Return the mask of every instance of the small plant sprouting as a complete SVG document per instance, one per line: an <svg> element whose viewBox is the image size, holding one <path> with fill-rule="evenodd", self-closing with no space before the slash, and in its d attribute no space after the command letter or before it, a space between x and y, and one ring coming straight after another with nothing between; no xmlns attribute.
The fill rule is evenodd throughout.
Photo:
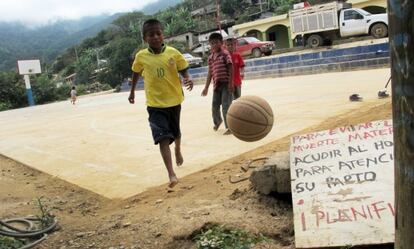
<svg viewBox="0 0 414 249"><path fill-rule="evenodd" d="M50 208L45 204L44 197L39 197L35 199L35 204L39 210L39 214L36 216L41 224L42 228L44 228L50 226L54 221L54 217L51 213L51 208Z"/></svg>

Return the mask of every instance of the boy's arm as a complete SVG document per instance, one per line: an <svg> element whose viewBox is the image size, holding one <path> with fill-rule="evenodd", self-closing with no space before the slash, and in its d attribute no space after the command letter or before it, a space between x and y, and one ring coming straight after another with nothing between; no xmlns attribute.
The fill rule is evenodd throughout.
<svg viewBox="0 0 414 249"><path fill-rule="evenodd" d="M240 69L240 75L243 80L244 78L244 68L246 67L242 66Z"/></svg>
<svg viewBox="0 0 414 249"><path fill-rule="evenodd" d="M229 72L229 77L228 88L229 92L233 92L234 90L234 77L233 72L234 72L233 68L233 64L227 64L227 68Z"/></svg>
<svg viewBox="0 0 414 249"><path fill-rule="evenodd" d="M134 104L135 92L135 88L140 76L140 73L134 72L133 71L132 78L131 89L130 94L128 99L131 104Z"/></svg>
<svg viewBox="0 0 414 249"><path fill-rule="evenodd" d="M207 78L205 85L205 87L202 92L201 95L203 96L207 96L208 92L208 90L211 80L212 76L211 71L209 66L209 68Z"/></svg>
<svg viewBox="0 0 414 249"><path fill-rule="evenodd" d="M241 55L239 53L239 59L241 63L240 64L240 70L241 78L244 79L244 74L245 64L243 59Z"/></svg>
<svg viewBox="0 0 414 249"><path fill-rule="evenodd" d="M179 72L182 77L183 77L184 81L184 85L187 89L187 90L191 91L193 88L193 82L190 77L190 74L189 74L187 69L185 69Z"/></svg>

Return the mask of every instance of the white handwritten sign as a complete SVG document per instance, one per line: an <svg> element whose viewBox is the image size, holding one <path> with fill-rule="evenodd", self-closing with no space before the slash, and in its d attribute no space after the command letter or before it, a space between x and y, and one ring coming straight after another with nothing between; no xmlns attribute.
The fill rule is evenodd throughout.
<svg viewBox="0 0 414 249"><path fill-rule="evenodd" d="M395 216L394 201L394 173L393 144L393 129L391 120L384 120L349 126L298 136L291 137L290 159L296 248L302 248L390 243L394 241L394 220Z"/></svg>

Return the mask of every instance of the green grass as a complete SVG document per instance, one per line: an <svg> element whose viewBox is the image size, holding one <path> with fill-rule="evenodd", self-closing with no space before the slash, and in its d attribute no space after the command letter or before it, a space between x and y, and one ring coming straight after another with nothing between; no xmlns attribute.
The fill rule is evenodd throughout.
<svg viewBox="0 0 414 249"><path fill-rule="evenodd" d="M212 248L221 249L249 249L256 244L266 241L268 241L268 239L262 235L257 235L259 236L252 235L247 232L240 229L229 228L223 225L215 225L210 228L203 231L195 237L196 244L198 249L214 249Z"/></svg>
<svg viewBox="0 0 414 249"><path fill-rule="evenodd" d="M20 248L26 244L24 241L16 239L9 237L1 236L0 234L0 249L16 249Z"/></svg>

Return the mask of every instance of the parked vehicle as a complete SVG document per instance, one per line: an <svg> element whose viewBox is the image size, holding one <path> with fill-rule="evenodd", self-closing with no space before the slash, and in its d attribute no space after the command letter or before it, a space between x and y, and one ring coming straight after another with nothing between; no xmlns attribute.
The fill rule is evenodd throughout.
<svg viewBox="0 0 414 249"><path fill-rule="evenodd" d="M240 53L243 56L248 56L259 57L263 55L271 55L273 50L275 49L275 45L274 42L270 41L261 41L254 37L239 37L241 38L237 38L237 42L236 51ZM209 53L210 51L210 45L204 45L204 47L201 43L196 49L192 50L192 53L202 54L203 48L205 53Z"/></svg>
<svg viewBox="0 0 414 249"><path fill-rule="evenodd" d="M238 52L243 56L248 56L252 55L254 57L259 57L263 55L261 54L267 55L271 55L273 50L274 50L275 46L274 42L270 41L261 41L254 37L241 37L237 39L237 43L236 50Z"/></svg>
<svg viewBox="0 0 414 249"><path fill-rule="evenodd" d="M188 53L184 53L183 55L185 59L188 63L191 68L196 67L201 67L203 62L202 58L198 57L196 57Z"/></svg>
<svg viewBox="0 0 414 249"><path fill-rule="evenodd" d="M208 54L210 51L210 45L208 44L200 44L202 43L198 44L194 49L192 49L191 53L201 56L203 56L203 54Z"/></svg>
<svg viewBox="0 0 414 249"><path fill-rule="evenodd" d="M225 40L228 36L227 32L226 32L223 30L217 30L211 32L200 34L198 38L199 43L196 47L192 49L192 53L204 57L205 55L210 53L210 49L209 40L208 42L209 36L213 33L220 33Z"/></svg>
<svg viewBox="0 0 414 249"><path fill-rule="evenodd" d="M382 38L388 36L388 19L387 14L371 14L363 9L353 8L350 3L334 2L322 4L300 9L292 10L289 13L289 17L293 36L296 40L299 37L305 44L311 47L317 47L327 43L330 43L338 37L347 37L365 35L371 35L375 38Z"/></svg>

